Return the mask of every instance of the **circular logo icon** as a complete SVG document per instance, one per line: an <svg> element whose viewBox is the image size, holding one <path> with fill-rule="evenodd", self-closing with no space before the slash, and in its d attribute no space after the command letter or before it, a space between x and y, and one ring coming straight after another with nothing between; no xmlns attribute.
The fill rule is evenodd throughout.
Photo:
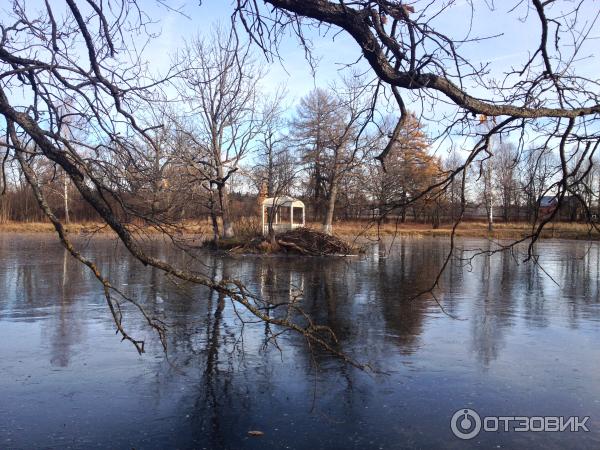
<svg viewBox="0 0 600 450"><path fill-rule="evenodd" d="M451 419L451 429L454 435L459 438L465 440L471 439L478 435L481 429L481 419L478 413L471 409L460 409L454 413Z"/></svg>

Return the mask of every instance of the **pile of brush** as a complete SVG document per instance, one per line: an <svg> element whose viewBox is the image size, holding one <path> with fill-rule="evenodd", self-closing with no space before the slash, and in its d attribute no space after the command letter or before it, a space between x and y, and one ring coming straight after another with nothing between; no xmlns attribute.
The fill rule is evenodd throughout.
<svg viewBox="0 0 600 450"><path fill-rule="evenodd" d="M276 240L278 245L287 252L296 253L313 256L336 255L355 255L361 253L361 249L335 236L326 234L309 228L299 228L282 233L276 236Z"/></svg>

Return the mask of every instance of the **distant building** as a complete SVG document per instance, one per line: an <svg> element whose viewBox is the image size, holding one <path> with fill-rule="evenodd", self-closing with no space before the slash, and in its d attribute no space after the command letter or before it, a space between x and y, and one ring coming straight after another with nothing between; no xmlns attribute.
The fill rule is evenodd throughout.
<svg viewBox="0 0 600 450"><path fill-rule="evenodd" d="M269 234L269 220L271 220L271 225L275 233L291 230L305 226L305 206L303 202L297 199L287 196L281 196L277 197L265 198L261 201L261 218L263 235Z"/></svg>
<svg viewBox="0 0 600 450"><path fill-rule="evenodd" d="M542 196L539 201L539 214L541 217L549 215L553 213L556 209L558 205L558 199L554 196Z"/></svg>

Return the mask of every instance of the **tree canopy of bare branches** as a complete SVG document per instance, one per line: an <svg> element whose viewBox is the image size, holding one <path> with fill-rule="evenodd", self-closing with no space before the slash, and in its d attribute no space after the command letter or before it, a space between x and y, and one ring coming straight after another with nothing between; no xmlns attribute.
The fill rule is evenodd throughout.
<svg viewBox="0 0 600 450"><path fill-rule="evenodd" d="M237 25L230 31L218 29L211 41L199 38L188 43L165 74L155 76L139 50L152 40L152 20L136 0L84 0L44 1L40 10L21 0L12 0L7 14L0 19L0 115L3 121L1 190L7 186L6 167L17 167L39 208L55 228L68 252L91 269L101 283L119 333L142 353L145 344L129 335L123 325L122 302L133 303L162 337L165 325L145 312L136 300L112 285L95 264L74 247L62 223L68 217L69 199L80 198L141 262L183 281L204 285L240 305L260 320L294 331L340 355L331 333L314 323L294 302L276 306L251 294L237 279L216 279L203 271L173 266L147 250L141 243L139 224L156 229L170 239L197 189L207 196L207 208L211 213L215 238L233 236L229 185L243 158L262 145L271 168L279 134L273 130L275 112L260 102L258 88L263 72L245 39L259 46L270 60L286 57L278 52L279 44L291 31L305 49L309 62L313 62L308 32L342 33L352 40L369 73L352 77L331 92L317 90L302 102L291 128L311 174L314 195L323 199L323 229L330 233L338 192L365 174L360 162L375 156L382 164L376 175L384 180L400 175L405 185L398 189L385 189L383 215L424 202L438 202L450 190L453 204L453 235L467 208L467 176L479 167L494 168L494 161L503 160L502 171L484 170L486 205L491 218L495 200L491 194L503 187L502 202L510 207L515 168L526 175L520 180L534 216L529 240L530 252L544 227L558 214L559 208L541 217L533 205L550 192L560 205L568 200L579 202L592 227L590 201L593 195L595 154L600 144L599 81L577 71L600 14L583 2L548 0L516 1L505 13L538 28L538 39L523 44L524 59L498 77L470 59L466 48L493 46L494 36L472 36L469 24L477 20L482 8L498 8L487 2L467 2L466 34L459 38L445 28L443 18L459 5L455 2L376 0L339 1L327 0L236 0L232 13ZM431 142L461 143L466 157L448 159L445 166L422 150L415 167L427 160L430 172L416 183L421 174L406 175L409 164L402 154L402 139L414 121L433 135ZM64 176L61 206L48 200L56 189L55 172ZM382 109L393 107L394 124L388 128L381 123ZM180 109L171 109L173 89L179 93ZM503 151L510 140L516 148Z"/></svg>
<svg viewBox="0 0 600 450"><path fill-rule="evenodd" d="M187 123L192 125L192 130L188 131L195 145L195 154L192 162L202 166L210 187L216 191L223 229L222 236L228 238L233 237L228 190L228 179L239 169L240 161L249 153L262 126L257 85L263 76L263 72L253 59L249 46L239 42L232 30L227 31L222 28L216 28L208 39L198 37L188 44L178 56L179 64L182 69L182 82L178 85L183 98L189 105L189 119Z"/></svg>
<svg viewBox="0 0 600 450"><path fill-rule="evenodd" d="M130 341L141 354L145 344L128 333L123 321L123 302L134 305L159 335L165 347L165 325L161 320L148 314L137 300L112 284L93 261L83 255L70 238L60 218L48 202L35 168L38 161L44 161L64 171L78 194L117 236L128 251L145 265L156 268L176 279L205 286L228 298L257 319L286 331L295 331L311 342L342 356L330 331L316 324L293 302L275 305L252 294L240 281L229 278L216 279L198 263L195 268L173 266L143 245L135 224L140 221L173 238L171 224L162 220L155 196L162 188L160 180L167 167L164 142L185 141L177 127L171 127L148 112L165 98L164 86L182 76L197 94L211 92L211 96L199 97L205 116L202 139L198 147L217 153L207 162L215 171L213 181L222 184L253 137L252 125L255 102L254 80L240 70L249 62L237 46L230 47L224 36L212 47L199 41L189 49L194 62L208 63L171 70L156 79L151 76L134 39L144 34L151 21L138 2L126 0L65 0L64 5L46 0L41 12L19 0L12 0L10 13L0 19L0 115L4 121L5 138L2 144L6 157L17 162L40 208L55 228L63 244L70 254L90 269L102 285L108 306L122 339ZM149 201L140 206L136 191L151 190ZM266 339L273 340L278 336L273 331Z"/></svg>
<svg viewBox="0 0 600 450"><path fill-rule="evenodd" d="M497 4L468 2L465 23L468 32L462 37L456 37L444 29L451 27L442 19L460 5L456 1L440 2L417 1L409 2L386 0L342 2L327 0L267 0L263 4L238 0L234 16L269 57L279 57L278 46L286 31L295 34L310 56L311 48L307 33L315 28L323 33L343 33L353 40L374 75L372 82L379 92L396 103L398 123L380 157L384 163L407 115L407 103L429 104L427 111L438 111L438 117L422 115L421 120L439 121L442 108L450 110L439 134L439 138L459 136L472 138L474 143L464 163L450 170L445 178L427 188L427 192L444 190L457 178L464 180L469 167L482 155L492 157L491 141L513 137L521 150L535 142L535 148L554 148L559 156L558 174L548 188L557 195L559 205L566 197L577 196L577 186L591 169L593 156L600 143L600 131L596 123L600 114L599 81L577 73L578 61L591 55L581 54L592 32L597 29L598 11L581 2L530 0L501 6L507 10L496 13L511 14L515 21L526 20L539 31L535 42L523 42L521 50L527 57L507 70L499 81L482 66L472 63L463 48L493 46L495 36L472 36L470 24L477 20L482 9L501 9ZM554 216L549 216L537 222L530 236L532 246L543 228ZM483 132L479 125L483 120L491 124ZM405 200L397 199L397 206L404 206Z"/></svg>

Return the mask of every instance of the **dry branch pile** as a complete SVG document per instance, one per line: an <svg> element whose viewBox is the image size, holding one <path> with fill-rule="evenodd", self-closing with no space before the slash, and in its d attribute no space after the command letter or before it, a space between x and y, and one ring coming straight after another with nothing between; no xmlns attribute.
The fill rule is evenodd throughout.
<svg viewBox="0 0 600 450"><path fill-rule="evenodd" d="M335 236L330 235L308 228L299 228L280 234L276 238L278 245L287 251L301 254L314 256L333 255L355 255L361 253L362 249L354 246L346 242Z"/></svg>

